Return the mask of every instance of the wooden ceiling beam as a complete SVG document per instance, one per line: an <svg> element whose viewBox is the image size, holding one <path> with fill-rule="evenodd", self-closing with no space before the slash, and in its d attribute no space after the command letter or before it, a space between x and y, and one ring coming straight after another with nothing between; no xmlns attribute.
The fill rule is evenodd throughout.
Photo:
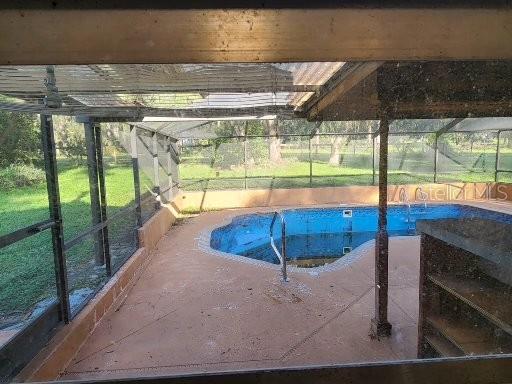
<svg viewBox="0 0 512 384"><path fill-rule="evenodd" d="M508 7L435 8L398 6L394 8L383 8L376 5L357 8L291 9L151 9L151 2L138 9L99 9L81 8L32 9L0 8L0 64L60 64L167 63L260 62L420 60L469 60L512 59L512 9Z"/></svg>
<svg viewBox="0 0 512 384"><path fill-rule="evenodd" d="M366 78L377 70L384 62L358 62L356 63L348 63L340 69L340 71L327 82L321 92L313 99L308 102L304 107L304 111L307 115L309 120L315 120L324 110L343 97L353 88Z"/></svg>

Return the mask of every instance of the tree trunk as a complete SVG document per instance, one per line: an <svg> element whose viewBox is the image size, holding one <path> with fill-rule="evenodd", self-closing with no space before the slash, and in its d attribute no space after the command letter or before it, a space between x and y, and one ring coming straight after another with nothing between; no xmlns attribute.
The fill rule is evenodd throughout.
<svg viewBox="0 0 512 384"><path fill-rule="evenodd" d="M315 147L315 155L318 155L320 143L320 137L318 134L314 136L313 140L313 144Z"/></svg>
<svg viewBox="0 0 512 384"><path fill-rule="evenodd" d="M269 141L269 158L270 162L274 163L278 163L282 161L281 152L281 141L278 136L278 129L277 120L267 120L266 123L268 129Z"/></svg>
<svg viewBox="0 0 512 384"><path fill-rule="evenodd" d="M404 148L404 149L400 151L401 155L400 163L399 164L398 169L401 170L402 170L405 163L405 161L407 153L406 149L407 147Z"/></svg>
<svg viewBox="0 0 512 384"><path fill-rule="evenodd" d="M329 160L329 165L338 166L340 163L340 149L342 141L342 137L340 136L335 136L331 141L331 152Z"/></svg>

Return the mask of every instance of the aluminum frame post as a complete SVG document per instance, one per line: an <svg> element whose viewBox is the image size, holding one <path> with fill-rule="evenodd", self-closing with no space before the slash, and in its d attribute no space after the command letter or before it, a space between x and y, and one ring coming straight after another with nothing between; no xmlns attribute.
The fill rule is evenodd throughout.
<svg viewBox="0 0 512 384"><path fill-rule="evenodd" d="M71 315L71 310L69 301L66 259L64 249L64 239L60 197L56 152L52 119L51 115L40 115L41 129L41 138L44 157L50 219L55 222L51 229L56 281L57 294L59 301L60 316L65 323L69 323Z"/></svg>
<svg viewBox="0 0 512 384"><path fill-rule="evenodd" d="M376 183L376 178L375 159L376 155L375 151L376 141L376 136L374 135L372 135L372 185L375 185Z"/></svg>
<svg viewBox="0 0 512 384"><path fill-rule="evenodd" d="M495 182L498 182L498 167L500 159L500 136L502 131L500 130L498 130L497 135L497 145L496 149L495 168Z"/></svg>
<svg viewBox="0 0 512 384"><path fill-rule="evenodd" d="M313 171L312 162L312 137L309 137L309 184L311 189L313 183L312 182Z"/></svg>
<svg viewBox="0 0 512 384"><path fill-rule="evenodd" d="M100 197L100 206L101 222L104 223L107 221L107 205L106 192L105 177L103 157L103 149L101 131L101 125L98 123L94 123L94 132L96 151L96 157ZM103 254L107 276L112 276L111 258L110 249L108 226L106 226L101 229L101 233L103 246Z"/></svg>
<svg viewBox="0 0 512 384"><path fill-rule="evenodd" d="M170 137L167 136L165 137L166 141L166 149L167 167L168 189L165 195L166 195L167 202L171 202L171 201L173 197L173 186L172 165L172 158L171 154L172 146L172 141Z"/></svg>
<svg viewBox="0 0 512 384"><path fill-rule="evenodd" d="M375 242L375 316L371 321L371 328L374 335L378 337L386 337L390 336L392 327L388 320L388 267L389 239L387 229L387 196L388 146L389 124L387 117L382 117L380 123L379 167L379 200L378 223L378 229Z"/></svg>
<svg viewBox="0 0 512 384"><path fill-rule="evenodd" d="M141 200L140 187L140 183L139 164L138 160L137 139L137 129L134 125L130 125L130 144L132 164L134 183L134 194L137 228L140 228L142 225ZM138 236L136 236L137 242L138 245Z"/></svg>
<svg viewBox="0 0 512 384"><path fill-rule="evenodd" d="M248 189L247 182L247 175L248 171L247 166L247 154L248 150L247 145L247 136L248 126L248 122L246 121L245 123L243 143L244 157L244 189Z"/></svg>
<svg viewBox="0 0 512 384"><path fill-rule="evenodd" d="M153 159L153 168L154 184L153 191L155 195L155 210L159 210L161 206L160 185L159 169L158 150L158 137L156 132L152 132L152 146L151 150Z"/></svg>
<svg viewBox="0 0 512 384"><path fill-rule="evenodd" d="M85 137L87 153L87 164L89 183L92 227L93 226L100 224L102 220L101 215L101 206L99 184L96 143L95 134L95 123L91 122L86 122L84 125ZM94 238L94 246L95 264L99 266L105 264L103 241L103 237L101 231L97 231L92 237Z"/></svg>
<svg viewBox="0 0 512 384"><path fill-rule="evenodd" d="M440 135L437 133L435 133L434 148L434 172L433 179L434 183L437 183L438 179L437 175L438 165L439 152L438 145L438 140Z"/></svg>

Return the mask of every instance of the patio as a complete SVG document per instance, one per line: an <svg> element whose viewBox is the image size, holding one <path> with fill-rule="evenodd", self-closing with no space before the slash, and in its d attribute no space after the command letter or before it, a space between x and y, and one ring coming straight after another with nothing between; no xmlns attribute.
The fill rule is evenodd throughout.
<svg viewBox="0 0 512 384"><path fill-rule="evenodd" d="M160 375L200 371L209 372L222 370L297 366L301 365L413 359L416 355L419 238L397 238L390 241L390 320L394 326L393 337L379 341L370 337L370 324L374 303L373 278L374 260L372 243L362 247L359 258L348 267L316 276L291 272L291 282L283 283L277 270L226 259L206 252L198 247L198 234L229 216L256 211L247 209L205 213L185 220L171 229L158 244L147 267L121 304L100 324L62 375L61 379L108 378L127 376Z"/></svg>
<svg viewBox="0 0 512 384"><path fill-rule="evenodd" d="M267 268L220 257L205 249L200 234L234 216L263 210L253 208L204 213L185 219L173 227L159 242L147 267L127 295L98 326L61 376L62 379L106 378L167 375L197 372L212 372L228 370L287 367L415 359L417 351L419 237L399 237L390 239L389 267L389 318L393 326L392 337L378 340L370 336L370 321L374 304L374 245L373 240L354 251L359 256L348 266L318 275L302 272L291 272L291 282L282 283L277 265ZM467 204L512 214L512 206L509 202L475 201Z"/></svg>

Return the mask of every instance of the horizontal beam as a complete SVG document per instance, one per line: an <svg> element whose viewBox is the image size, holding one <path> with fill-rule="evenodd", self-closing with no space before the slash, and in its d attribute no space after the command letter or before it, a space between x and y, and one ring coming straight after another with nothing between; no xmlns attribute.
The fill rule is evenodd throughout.
<svg viewBox="0 0 512 384"><path fill-rule="evenodd" d="M2 236L0 236L0 249L4 247L8 246L22 240L30 236L34 235L52 227L56 223L52 220L48 219L13 232Z"/></svg>
<svg viewBox="0 0 512 384"><path fill-rule="evenodd" d="M408 8L402 3L400 8L381 8L377 7L313 9L199 9L186 10L151 9L151 4L137 9L58 9L0 9L0 64L90 64L113 63L184 63L251 62L340 61L419 60L461 60L512 59L512 11L511 7L481 8ZM104 38L111 35L118 38Z"/></svg>
<svg viewBox="0 0 512 384"><path fill-rule="evenodd" d="M121 121L141 121L144 116L159 117L200 118L211 119L228 117L261 116L278 114L281 117L301 117L301 115L296 113L292 106L278 106L272 105L260 107L224 108L206 108L184 109L160 108L138 107L95 107L63 106L59 108L50 108L43 105L30 104L0 103L0 110L4 110L14 112L21 112L36 113L48 115L56 115L87 116L97 122L102 121L119 121L116 119L121 119Z"/></svg>
<svg viewBox="0 0 512 384"><path fill-rule="evenodd" d="M108 87L109 83L105 81L106 85L94 83L90 86L95 90L82 89L88 85L85 83L82 88L78 87L76 89L66 86L60 87L61 93L77 96L106 94L113 95L120 94L143 95L160 95L180 93L262 93L289 92L317 92L321 89L321 85L303 84L267 84L266 79L262 79L259 84L252 85L248 84L233 84L226 81L225 85L219 86L205 86L191 82L181 81L182 84L161 84L143 87L138 86L130 87L124 83L121 89L114 83L112 87ZM45 92L37 92L31 89L35 84L25 85L21 82L9 84L0 84L0 91L3 95L22 98L39 99L45 96ZM79 101L68 96L75 104ZM16 87L25 89L12 89ZM179 78L176 82L180 82Z"/></svg>
<svg viewBox="0 0 512 384"><path fill-rule="evenodd" d="M346 0L342 2L335 0L317 0L313 2L309 0L267 0L263 2L259 0L196 0L192 2L184 2L161 0L147 0L143 2L139 0L125 0L121 2L114 0L91 1L87 0L74 0L70 2L56 2L52 0L24 0L22 1L8 1L0 2L0 9L36 9L45 10L80 9L159 9L245 9L249 8L260 9L264 8L271 9L314 9L349 8L353 7L362 8L370 7L393 8L411 7L416 8L425 8L425 4L438 8L485 7L485 6L504 7L510 6L510 2L506 0L427 0L389 0L384 2L380 0Z"/></svg>

